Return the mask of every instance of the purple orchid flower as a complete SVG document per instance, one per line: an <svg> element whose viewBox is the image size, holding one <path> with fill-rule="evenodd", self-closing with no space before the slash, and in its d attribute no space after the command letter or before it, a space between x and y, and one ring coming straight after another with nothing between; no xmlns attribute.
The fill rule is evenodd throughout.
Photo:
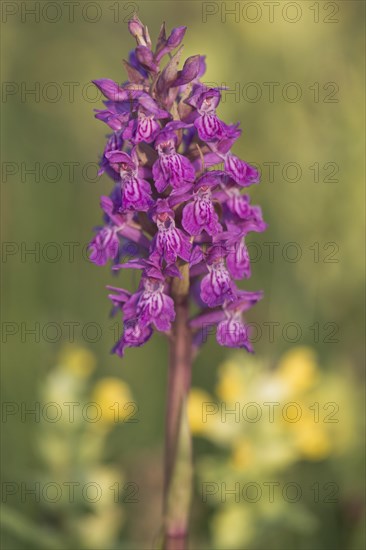
<svg viewBox="0 0 366 550"><path fill-rule="evenodd" d="M116 234L116 229L112 227L105 226L99 231L92 240L89 245L89 259L97 265L105 265L109 259L113 259L117 256L119 248L119 240Z"/></svg>
<svg viewBox="0 0 366 550"><path fill-rule="evenodd" d="M158 151L159 157L152 167L156 190L161 193L167 188L169 184L176 190L186 190L193 182L195 178L195 171L189 160L182 155L176 152L177 135L172 131L162 131L155 142L155 147Z"/></svg>
<svg viewBox="0 0 366 550"><path fill-rule="evenodd" d="M185 261L189 261L191 248L191 244L189 238L182 230L177 228L174 219L175 215L173 210L169 206L168 201L164 199L158 199L153 218L157 226L157 232L151 244L151 252L152 256L157 255L165 260L168 265L176 262L178 257Z"/></svg>
<svg viewBox="0 0 366 550"><path fill-rule="evenodd" d="M131 156L129 154L119 151L111 151L106 153L106 157L112 165L116 165L118 166L121 182L122 204L122 209L130 209L138 211L147 211L152 204L151 193L151 187L148 181L141 179L138 175L138 171L139 163L136 151L136 149L132 149Z"/></svg>
<svg viewBox="0 0 366 550"><path fill-rule="evenodd" d="M236 296L237 290L231 279L230 274L225 263L225 258L223 254L223 250L221 246L214 247L209 251L206 263L208 274L204 276L201 282L200 295L202 301L210 307L215 307L234 300Z"/></svg>
<svg viewBox="0 0 366 550"><path fill-rule="evenodd" d="M219 218L214 208L211 189L218 185L220 176L224 173L217 171L212 171L205 174L198 179L194 187L194 200L186 205L183 210L182 217L182 226L191 236L198 236L204 229L211 237L222 231L222 227L219 222Z"/></svg>
<svg viewBox="0 0 366 550"><path fill-rule="evenodd" d="M262 292L237 291L237 300L224 304L222 308L204 312L200 314L190 321L190 326L194 329L198 329L198 341L205 340L212 326L217 326L216 338L218 343L223 346L237 348L244 348L250 352L254 352L249 338L250 334L248 328L243 321L243 313L255 305L263 296Z"/></svg>
<svg viewBox="0 0 366 550"><path fill-rule="evenodd" d="M155 140L161 129L158 119L165 119L171 117L170 113L164 110L159 108L155 101L147 94L143 94L138 101L139 105L137 109L137 114L136 118L131 119L123 133L123 138L137 144L141 142L150 143Z"/></svg>
<svg viewBox="0 0 366 550"><path fill-rule="evenodd" d="M243 348L252 351L247 329L241 314L260 299L262 293L250 293L238 289L234 281L251 277L250 259L245 241L248 232L263 232L266 228L260 207L251 205L249 195L243 193L243 188L259 182L258 170L232 153L232 149L241 132L237 124L226 124L217 114L222 88L206 86L201 80L206 68L204 55L195 55L181 61L186 26L176 27L168 34L163 23L154 49L147 27L135 15L129 23L129 31L137 42L124 64L128 80L121 84L105 78L93 81L105 96L104 109L96 111L96 118L106 123L113 132L107 141L98 173L108 175L113 181L113 189L109 197L103 196L101 202L105 225L97 231L89 246L90 259L99 266L111 261L113 270L134 269L141 271L140 283L135 293L111 287L110 299L123 318L124 327L122 336L113 349L116 354L123 356L126 348L141 346L149 340L154 330L169 333L178 313L176 289L182 284L187 290L187 299L193 299L201 311L190 326L197 341L203 341L199 323L213 322L217 328L217 340L220 345Z"/></svg>
<svg viewBox="0 0 366 550"><path fill-rule="evenodd" d="M233 245L228 254L226 260L227 269L232 277L237 280L248 279L251 275L251 269L249 253L245 243L244 236L237 241L233 241Z"/></svg>
<svg viewBox="0 0 366 550"><path fill-rule="evenodd" d="M254 184L259 182L259 173L257 169L243 161L234 155L230 153L225 156L224 162L225 164L225 169L235 182L241 186L246 186Z"/></svg>
<svg viewBox="0 0 366 550"><path fill-rule="evenodd" d="M206 142L210 142L229 137L236 139L240 135L241 131L235 126L226 125L224 122L219 119L216 113L216 109L221 99L221 95L218 88L211 88L202 90L202 86L198 85L196 89L187 101L187 103L195 107L198 115L195 119L194 124L198 132L200 139Z"/></svg>
<svg viewBox="0 0 366 550"><path fill-rule="evenodd" d="M148 326L142 327L138 319L126 319L124 322L124 330L121 338L113 348L112 352L123 358L126 347L139 347L145 344L151 337L153 333L152 327Z"/></svg>
<svg viewBox="0 0 366 550"><path fill-rule="evenodd" d="M150 277L144 277L141 290L131 296L124 306L123 310L126 319L133 318L138 318L140 326L144 328L153 324L158 331L169 331L171 328L171 322L173 322L175 317L174 303L171 297L164 293L164 282L159 279L155 279Z"/></svg>

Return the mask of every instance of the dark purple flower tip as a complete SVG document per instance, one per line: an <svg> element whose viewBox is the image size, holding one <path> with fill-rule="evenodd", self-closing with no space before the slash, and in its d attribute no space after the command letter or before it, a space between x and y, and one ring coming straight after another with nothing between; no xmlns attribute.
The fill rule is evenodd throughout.
<svg viewBox="0 0 366 550"><path fill-rule="evenodd" d="M135 89L131 87L127 89L128 88L121 88L118 84L113 81L109 79L100 79L98 80L94 80L92 81L101 91L105 97L112 101L126 101L135 99L141 95L142 91L139 89Z"/></svg>
<svg viewBox="0 0 366 550"><path fill-rule="evenodd" d="M158 71L158 66L155 62L153 54L151 50L147 47L143 45L139 45L136 49L136 56L138 61L146 68L154 72Z"/></svg>
<svg viewBox="0 0 366 550"><path fill-rule="evenodd" d="M133 37L138 37L143 36L144 31L144 27L142 23L136 14L134 14L133 18L128 21L128 28Z"/></svg>
<svg viewBox="0 0 366 550"><path fill-rule="evenodd" d="M187 84L193 80L197 77L200 70L200 55L196 55L188 58L185 62L182 70L178 72L178 78L174 81L173 86L176 87Z"/></svg>
<svg viewBox="0 0 366 550"><path fill-rule="evenodd" d="M187 28L186 26L181 26L173 29L170 35L167 40L167 45L168 47L173 49L179 46L183 39Z"/></svg>
<svg viewBox="0 0 366 550"><path fill-rule="evenodd" d="M151 48L151 40L149 35L148 28L144 26L136 14L134 14L133 19L129 20L128 25L129 31L133 37L135 37L138 44Z"/></svg>
<svg viewBox="0 0 366 550"><path fill-rule="evenodd" d="M165 34L165 25L161 30L158 41L155 55L155 59L158 64L163 56L169 53L180 45L183 39L184 35L186 31L186 27L178 27L173 29L167 40Z"/></svg>

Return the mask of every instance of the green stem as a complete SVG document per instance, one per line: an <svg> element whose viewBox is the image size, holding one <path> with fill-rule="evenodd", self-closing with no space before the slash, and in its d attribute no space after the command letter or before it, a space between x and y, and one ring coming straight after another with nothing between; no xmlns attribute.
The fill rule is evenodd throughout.
<svg viewBox="0 0 366 550"><path fill-rule="evenodd" d="M170 360L168 380L168 390L166 418L166 441L164 497L164 550L186 550L188 541L188 525L192 486L192 461L191 438L189 430L187 414L187 398L191 381L192 353L191 332L188 326L188 298L186 293L176 292L175 301L176 318L174 324L170 352Z"/></svg>

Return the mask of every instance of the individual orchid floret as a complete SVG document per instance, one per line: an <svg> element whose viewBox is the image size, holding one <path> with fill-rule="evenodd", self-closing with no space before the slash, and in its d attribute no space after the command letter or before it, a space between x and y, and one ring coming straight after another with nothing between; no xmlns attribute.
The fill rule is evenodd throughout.
<svg viewBox="0 0 366 550"><path fill-rule="evenodd" d="M127 153L120 151L111 151L106 153L106 157L112 165L118 166L121 185L122 209L130 209L138 211L147 211L152 204L151 193L151 187L149 182L139 177L138 172L139 163L137 154L135 148L131 152L131 156Z"/></svg>
<svg viewBox="0 0 366 550"><path fill-rule="evenodd" d="M139 105L137 109L136 117L131 119L128 124L123 133L123 138L132 142L133 144L137 144L141 142L150 143L155 140L161 129L158 119L166 119L171 117L170 113L164 110L159 108L155 101L151 97L145 94L139 98L138 103Z"/></svg>
<svg viewBox="0 0 366 550"><path fill-rule="evenodd" d="M138 319L130 319L124 321L123 326L123 333L120 339L111 351L121 357L123 357L126 348L133 347L139 347L143 345L152 337L153 331L151 327L147 326L143 327Z"/></svg>
<svg viewBox="0 0 366 550"><path fill-rule="evenodd" d="M203 302L212 308L234 300L236 296L237 290L231 279L230 274L225 263L225 258L223 254L222 247L218 246L219 247L213 247L209 253L206 263L208 271L208 274L203 277L200 288L200 295Z"/></svg>
<svg viewBox="0 0 366 550"><path fill-rule="evenodd" d="M216 335L217 341L220 345L235 348L245 348L249 353L254 351L248 337L248 330L242 320L242 316L240 310L224 308L224 312L226 315L226 319L220 322L217 327L217 333Z"/></svg>
<svg viewBox="0 0 366 550"><path fill-rule="evenodd" d="M104 110L100 110L96 109L95 118L104 122L114 131L124 130L128 123L129 119L129 112L130 108L126 111L122 110L126 108L124 103L119 104L111 102L106 102L106 105L110 107Z"/></svg>
<svg viewBox="0 0 366 550"><path fill-rule="evenodd" d="M101 207L105 213L105 217L106 221L114 225L118 234L130 242L138 244L140 248L147 250L150 244L149 240L141 231L133 220L134 214L131 210L122 211L121 202L117 200L114 201L116 193L112 192L111 197L102 196L100 203Z"/></svg>
<svg viewBox="0 0 366 550"><path fill-rule="evenodd" d="M114 227L106 226L99 230L95 236L91 241L88 248L89 252L89 259L97 265L104 265L111 259L115 259L119 250L119 240L116 234L116 230Z"/></svg>
<svg viewBox="0 0 366 550"><path fill-rule="evenodd" d="M174 131L162 131L157 138L155 142L155 147L158 153L159 157L153 165L153 175L156 189L160 194L170 185L175 189L181 190L191 186L195 178L195 171L189 160L184 156L176 152L177 137Z"/></svg>
<svg viewBox="0 0 366 550"><path fill-rule="evenodd" d="M243 320L243 313L255 305L263 296L262 292L237 291L237 295L236 300L223 305L223 307L205 311L199 314L190 321L190 325L193 330L197 330L195 340L198 345L203 343L211 332L211 327L217 326L216 335L217 341L220 345L235 348L244 348L250 352L254 352L250 340L249 330Z"/></svg>
<svg viewBox="0 0 366 550"><path fill-rule="evenodd" d="M112 151L118 150L122 149L123 145L123 139L120 132L116 131L108 138L101 160L100 164L100 168L98 172L98 176L100 176L106 172L114 181L118 181L119 177L117 167L112 167L110 161L107 159L106 154Z"/></svg>
<svg viewBox="0 0 366 550"><path fill-rule="evenodd" d="M143 277L142 284L142 289L138 292L132 295L123 307L123 311L126 319L133 318L138 318L140 326L145 327L152 324L160 331L169 331L171 328L171 322L173 322L175 317L174 303L171 297L164 293L164 280L157 279L150 277Z"/></svg>
<svg viewBox="0 0 366 550"><path fill-rule="evenodd" d="M231 213L236 215L241 219L245 220L249 218L251 213L250 206L250 199L249 195L241 194L240 189L234 186L228 188L227 186L226 190L227 197L225 202L225 206Z"/></svg>
<svg viewBox="0 0 366 550"><path fill-rule="evenodd" d="M183 209L182 218L182 226L191 236L198 236L204 229L211 237L222 231L222 227L219 222L219 218L214 208L211 189L218 185L222 172L216 171L210 171L199 178L194 187L194 192L193 201L188 203Z"/></svg>
<svg viewBox="0 0 366 550"><path fill-rule="evenodd" d="M251 185L259 182L259 173L257 169L243 161L233 154L229 153L225 157L224 163L226 171L231 178L238 184L243 187Z"/></svg>
<svg viewBox="0 0 366 550"><path fill-rule="evenodd" d="M250 206L249 212L246 217L240 217L235 213L231 212L224 204L224 215L226 226L229 232L235 235L239 231L242 236L246 235L250 232L263 232L267 229L267 225L264 221L262 215L262 209L258 206Z"/></svg>
<svg viewBox="0 0 366 550"><path fill-rule="evenodd" d="M182 230L177 228L174 219L175 215L166 199L158 199L153 218L157 226L157 232L152 242L151 248L151 252L153 256L157 255L166 261L167 264L173 264L180 258L188 263L190 257L191 245L189 238Z"/></svg>
<svg viewBox="0 0 366 550"><path fill-rule="evenodd" d="M198 115L194 122L194 124L197 129L200 139L204 141L209 142L223 139L225 137L230 137L235 139L240 135L241 131L237 129L237 126L229 126L219 119L216 113L216 109L222 97L218 88L202 89L201 85L196 88L192 95L187 101L187 103L195 107Z"/></svg>
<svg viewBox="0 0 366 550"><path fill-rule="evenodd" d="M137 316L130 315L124 318L122 336L111 351L123 358L125 349L131 347L140 347L148 341L152 335L153 331L151 326L143 326ZM121 288L119 288L108 286L107 288L112 292L109 297L113 304L113 313L120 310L122 311L131 298L132 297L131 293Z"/></svg>
<svg viewBox="0 0 366 550"><path fill-rule="evenodd" d="M234 239L231 246L229 245L230 250L227 256L226 261L227 268L229 272L233 279L239 280L246 279L250 278L251 274L250 256L243 236L236 241Z"/></svg>

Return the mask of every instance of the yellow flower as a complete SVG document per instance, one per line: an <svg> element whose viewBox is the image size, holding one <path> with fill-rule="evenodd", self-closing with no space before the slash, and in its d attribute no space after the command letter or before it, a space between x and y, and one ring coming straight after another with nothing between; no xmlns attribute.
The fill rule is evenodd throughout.
<svg viewBox="0 0 366 550"><path fill-rule="evenodd" d="M226 361L220 369L220 373L219 382L216 388L216 393L221 400L225 402L233 402L242 400L245 393L244 366L232 361Z"/></svg>
<svg viewBox="0 0 366 550"><path fill-rule="evenodd" d="M252 464L255 457L254 454L253 444L247 440L239 440L235 446L233 451L232 460L233 467L240 470L248 468Z"/></svg>
<svg viewBox="0 0 366 550"><path fill-rule="evenodd" d="M329 456L332 450L332 444L329 431L326 424L319 422L315 422L314 416L301 405L302 417L297 423L287 423L289 429L292 434L293 440L295 447L302 456L309 460L321 460Z"/></svg>
<svg viewBox="0 0 366 550"><path fill-rule="evenodd" d="M132 420L133 417L137 409L136 405L133 401L129 386L124 382L119 379L112 377L107 377L98 381L95 385L91 396L91 400L99 405L101 414L100 421L103 424L111 424L121 422L128 419Z"/></svg>
<svg viewBox="0 0 366 550"><path fill-rule="evenodd" d="M206 392L200 389L196 388L191 388L188 398L188 415L189 423L191 430L193 434L201 434L207 432L210 421L210 416L207 412L207 404L213 403L212 397Z"/></svg>
<svg viewBox="0 0 366 550"><path fill-rule="evenodd" d="M305 391L312 387L317 383L319 376L317 365L315 352L311 349L306 347L298 347L287 352L280 361L277 371L277 376L288 388L290 392L296 393Z"/></svg>
<svg viewBox="0 0 366 550"><path fill-rule="evenodd" d="M81 378L85 378L89 376L96 366L96 357L92 352L85 348L72 346L71 345L64 348L60 355L60 361L62 368L70 372L76 376Z"/></svg>

